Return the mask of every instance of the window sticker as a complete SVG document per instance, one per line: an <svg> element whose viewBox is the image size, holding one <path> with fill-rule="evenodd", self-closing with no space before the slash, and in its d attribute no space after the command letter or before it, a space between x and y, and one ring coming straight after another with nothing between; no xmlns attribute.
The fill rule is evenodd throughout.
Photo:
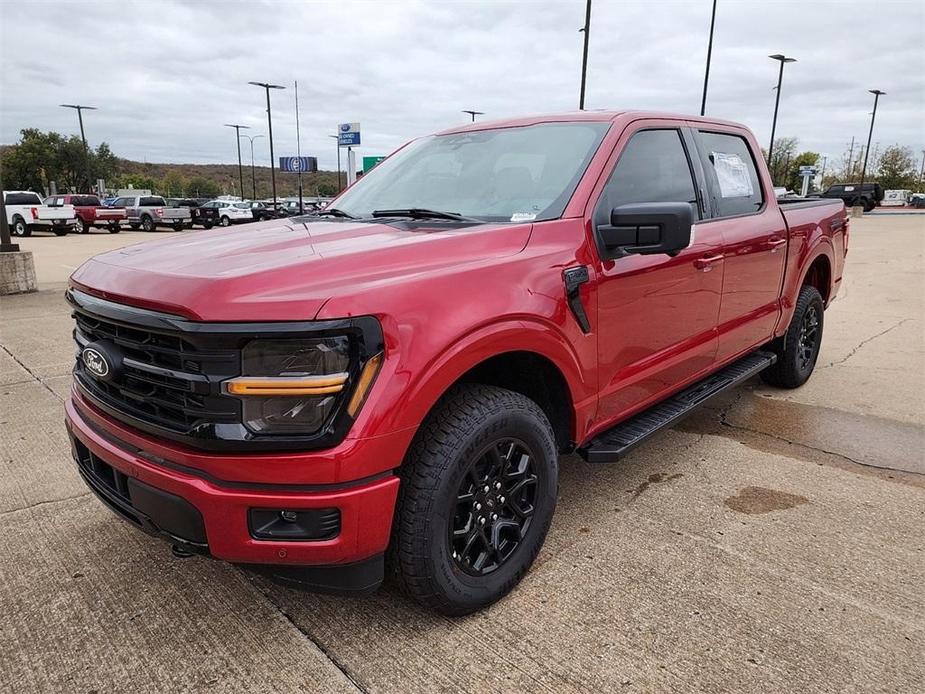
<svg viewBox="0 0 925 694"><path fill-rule="evenodd" d="M513 222L521 222L532 221L537 217L536 213L529 213L520 212L512 214L510 221Z"/></svg>
<svg viewBox="0 0 925 694"><path fill-rule="evenodd" d="M718 181L722 198L751 197L754 193L747 166L737 154L730 154L712 151L711 155Z"/></svg>

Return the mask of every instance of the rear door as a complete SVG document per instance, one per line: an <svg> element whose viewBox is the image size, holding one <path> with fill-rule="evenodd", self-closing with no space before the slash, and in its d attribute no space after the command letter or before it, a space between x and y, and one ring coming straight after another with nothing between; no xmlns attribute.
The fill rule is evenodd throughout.
<svg viewBox="0 0 925 694"><path fill-rule="evenodd" d="M694 133L711 199L712 218L697 227L723 239L724 280L718 325L718 360L723 361L756 347L771 339L780 311L780 295L787 254L787 228L773 193L771 181L757 163L756 154L760 152L750 133L742 129L696 124Z"/></svg>
<svg viewBox="0 0 925 694"><path fill-rule="evenodd" d="M723 281L722 236L720 229L703 229L696 221L691 245L673 257L666 255L631 255L601 261L597 271L600 390L598 423L617 420L665 396L713 365L716 351L716 327ZM706 215L693 171L700 169L692 141L677 121L638 121L630 125L608 163L609 177L598 194L591 221L593 225L608 224L612 207L639 202L686 202L693 206L695 221Z"/></svg>

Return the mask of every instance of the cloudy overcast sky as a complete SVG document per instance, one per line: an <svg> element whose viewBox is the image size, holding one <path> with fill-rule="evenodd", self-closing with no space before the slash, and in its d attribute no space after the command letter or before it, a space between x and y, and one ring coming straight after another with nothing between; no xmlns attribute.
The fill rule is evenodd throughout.
<svg viewBox="0 0 925 694"><path fill-rule="evenodd" d="M84 117L90 145L106 140L118 155L142 161L204 163L236 161L234 134L223 123L249 124L251 134L266 134L264 92L246 83L254 79L286 85L288 90L272 93L276 156L296 154L293 80L299 81L303 154L316 155L322 168L333 168L336 123L359 120L364 141L359 154L386 154L409 138L465 122L461 109L477 109L494 118L577 109L585 0L530 1L210 2L29 2L0 0L3 40L0 49L0 144L14 143L23 127L78 133L76 113L58 107L62 102L99 106ZM779 52L799 59L785 70L777 135L799 137L801 146L840 159L852 137L866 141L873 87L886 91L878 110L874 143L910 145L920 158L925 139L925 4L920 0L847 1L719 0L707 114L748 124L763 144L769 137L778 64L766 56ZM586 104L587 108L646 108L697 114L699 110L712 0L594 0ZM269 160L265 140L256 140L258 163Z"/></svg>

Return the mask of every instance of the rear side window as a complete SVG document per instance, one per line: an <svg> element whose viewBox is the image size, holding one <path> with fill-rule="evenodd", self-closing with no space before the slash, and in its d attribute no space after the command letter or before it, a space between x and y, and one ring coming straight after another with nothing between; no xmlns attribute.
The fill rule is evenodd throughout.
<svg viewBox="0 0 925 694"><path fill-rule="evenodd" d="M166 206L164 199L160 197L143 197L140 201L140 206L145 207L161 207Z"/></svg>
<svg viewBox="0 0 925 694"><path fill-rule="evenodd" d="M601 196L595 215L595 223L607 223L612 208L631 203L662 202L686 202L693 205L695 219L700 218L690 164L678 129L640 131L632 136L622 153Z"/></svg>
<svg viewBox="0 0 925 694"><path fill-rule="evenodd" d="M34 193L10 193L6 195L4 202L8 205L38 205L42 204L40 197Z"/></svg>
<svg viewBox="0 0 925 694"><path fill-rule="evenodd" d="M71 199L71 204L77 206L95 207L100 205L100 202L98 198L94 196L73 196Z"/></svg>
<svg viewBox="0 0 925 694"><path fill-rule="evenodd" d="M700 136L704 151L704 167L712 181L714 204L716 216L724 217L755 213L762 207L764 200L755 163L745 138L735 135L706 132L701 131Z"/></svg>

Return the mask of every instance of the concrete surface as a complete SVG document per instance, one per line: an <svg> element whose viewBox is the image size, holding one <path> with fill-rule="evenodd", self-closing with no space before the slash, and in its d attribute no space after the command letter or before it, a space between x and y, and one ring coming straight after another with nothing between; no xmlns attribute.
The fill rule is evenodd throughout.
<svg viewBox="0 0 925 694"><path fill-rule="evenodd" d="M33 292L37 290L37 283L32 252L21 251L8 251L0 252L0 295L6 295Z"/></svg>
<svg viewBox="0 0 925 694"><path fill-rule="evenodd" d="M821 363L809 384L785 393L751 382L642 447L620 465L593 467L574 457L563 458L559 507L549 538L532 572L505 601L480 614L455 621L425 613L388 589L362 599L313 595L282 588L212 560L173 560L166 545L123 524L86 491L71 464L61 416L71 360L70 323L59 286L65 274L47 263L76 267L92 251L138 240L142 234L26 238L48 291L0 299L0 612L0 691L437 692L547 691L922 692L925 686L925 219L912 217L854 219L845 283L827 318Z"/></svg>

